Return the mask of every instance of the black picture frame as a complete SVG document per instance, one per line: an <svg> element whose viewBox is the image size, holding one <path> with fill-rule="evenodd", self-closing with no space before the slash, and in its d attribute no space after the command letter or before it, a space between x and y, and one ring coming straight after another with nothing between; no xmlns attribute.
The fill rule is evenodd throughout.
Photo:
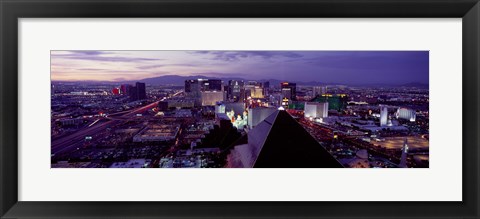
<svg viewBox="0 0 480 219"><path fill-rule="evenodd" d="M1 158L0 183L0 214L2 218L121 218L192 218L196 217L211 218L219 217L226 218L303 218L374 218L479 218L479 163L479 114L480 8L479 0L281 0L145 0L141 1L129 0L108 1L78 0L0 0L1 23L0 126L0 154ZM76 18L78 17L100 18L169 17L209 17L216 18L239 17L277 18L312 17L359 17L382 18L400 17L419 18L438 18L451 17L462 18L463 68L462 82L463 138L463 202L457 202L28 202L18 201L18 97L18 18Z"/></svg>

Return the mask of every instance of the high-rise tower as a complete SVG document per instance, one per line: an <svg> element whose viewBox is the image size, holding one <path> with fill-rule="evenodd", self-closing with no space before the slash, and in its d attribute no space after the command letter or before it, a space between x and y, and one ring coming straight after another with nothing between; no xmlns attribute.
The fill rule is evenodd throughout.
<svg viewBox="0 0 480 219"><path fill-rule="evenodd" d="M408 142L407 138L405 138L404 143L402 149L402 153L400 161L399 167L403 168L407 168L407 156L409 147L408 146Z"/></svg>
<svg viewBox="0 0 480 219"><path fill-rule="evenodd" d="M281 85L281 92L283 96L283 98L287 98L289 100L296 100L296 83L283 82L279 85Z"/></svg>
<svg viewBox="0 0 480 219"><path fill-rule="evenodd" d="M388 120L388 108L384 106L380 106L380 126L387 126Z"/></svg>

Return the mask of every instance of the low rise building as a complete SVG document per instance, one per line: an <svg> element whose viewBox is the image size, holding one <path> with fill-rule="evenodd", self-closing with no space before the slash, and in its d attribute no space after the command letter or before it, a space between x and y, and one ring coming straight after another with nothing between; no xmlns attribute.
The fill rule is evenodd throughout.
<svg viewBox="0 0 480 219"><path fill-rule="evenodd" d="M170 141L175 139L178 134L180 127L177 125L148 125L146 127L133 137L133 142L155 142Z"/></svg>
<svg viewBox="0 0 480 219"><path fill-rule="evenodd" d="M317 102L306 102L304 108L304 116L307 118L314 118L312 119L319 118L324 118L328 117L328 102L319 103Z"/></svg>

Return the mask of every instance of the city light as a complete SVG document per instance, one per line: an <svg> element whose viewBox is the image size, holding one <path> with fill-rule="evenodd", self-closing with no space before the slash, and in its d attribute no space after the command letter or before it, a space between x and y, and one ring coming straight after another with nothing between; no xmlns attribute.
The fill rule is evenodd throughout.
<svg viewBox="0 0 480 219"><path fill-rule="evenodd" d="M187 51L100 51L93 53L63 51L62 55L52 55L51 118L51 168L58 168L297 168L429 168L429 119L428 52L422 51ZM124 61L105 61L112 56ZM67 72L57 72L60 68Z"/></svg>

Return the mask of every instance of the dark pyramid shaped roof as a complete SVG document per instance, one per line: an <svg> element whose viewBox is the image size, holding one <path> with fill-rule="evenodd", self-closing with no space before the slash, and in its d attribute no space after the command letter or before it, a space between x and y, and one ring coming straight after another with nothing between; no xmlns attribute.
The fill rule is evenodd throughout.
<svg viewBox="0 0 480 219"><path fill-rule="evenodd" d="M339 168L344 167L327 151L291 116L285 111L279 110L268 117L256 127L249 132L249 144L252 145L251 150L256 158L252 167L259 168Z"/></svg>

